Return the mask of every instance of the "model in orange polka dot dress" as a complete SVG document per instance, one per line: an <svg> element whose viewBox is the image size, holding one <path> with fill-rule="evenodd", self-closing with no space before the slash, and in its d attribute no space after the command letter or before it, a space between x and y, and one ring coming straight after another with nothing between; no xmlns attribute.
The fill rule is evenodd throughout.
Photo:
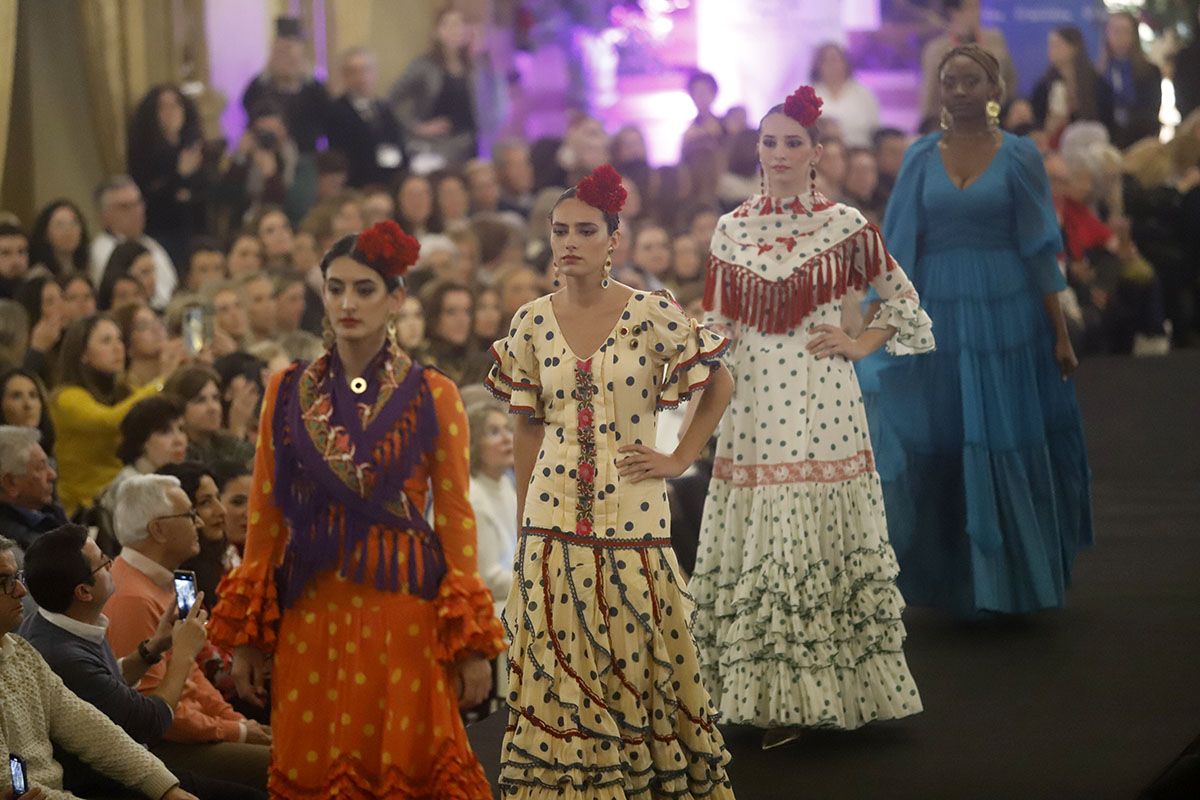
<svg viewBox="0 0 1200 800"><path fill-rule="evenodd" d="M433 369L423 369L386 336L386 324L403 302L401 275L416 256L416 243L389 222L339 241L322 261L326 310L335 344L310 366L294 365L272 379L264 399L244 562L221 583L209 637L235 649L233 675L244 698L262 698L265 672L270 661L273 745L269 790L273 799L314 800L338 796L353 800L490 799L486 778L466 739L458 707L480 703L491 687L488 660L502 649L502 630L494 616L491 596L476 571L474 519L468 499L468 434L465 412L453 381ZM432 492L432 525L423 515Z"/></svg>

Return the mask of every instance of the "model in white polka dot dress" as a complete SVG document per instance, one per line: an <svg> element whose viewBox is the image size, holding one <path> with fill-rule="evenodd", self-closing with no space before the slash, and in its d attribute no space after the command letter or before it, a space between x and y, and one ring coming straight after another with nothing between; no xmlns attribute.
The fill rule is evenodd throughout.
<svg viewBox="0 0 1200 800"><path fill-rule="evenodd" d="M852 208L829 201L808 188L809 172L821 152L812 146L811 121L803 123L777 106L761 123L759 155L776 195L756 195L720 220L713 238L705 303L708 323L732 341L725 358L736 382L735 395L720 425L713 477L705 506L696 571L689 587L698 604L695 629L704 680L723 719L770 729L814 726L853 729L873 720L901 717L921 711L921 701L903 654L902 598L896 587L897 563L887 536L883 500L853 361L885 344L893 354L918 353L933 349L932 326L904 272L888 253L877 229ZM883 299L880 310L856 340L843 330L869 286Z"/></svg>

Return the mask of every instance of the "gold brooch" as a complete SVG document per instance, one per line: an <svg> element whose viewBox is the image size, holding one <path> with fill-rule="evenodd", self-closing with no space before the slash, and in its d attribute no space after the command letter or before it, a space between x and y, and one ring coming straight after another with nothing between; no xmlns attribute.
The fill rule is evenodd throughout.
<svg viewBox="0 0 1200 800"><path fill-rule="evenodd" d="M365 392L367 388L367 383L366 379L360 376L352 379L349 384L352 392L356 394L361 394Z"/></svg>

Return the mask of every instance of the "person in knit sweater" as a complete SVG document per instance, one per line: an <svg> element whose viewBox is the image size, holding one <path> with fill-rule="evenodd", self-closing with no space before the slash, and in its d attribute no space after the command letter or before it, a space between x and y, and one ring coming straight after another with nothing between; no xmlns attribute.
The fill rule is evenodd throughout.
<svg viewBox="0 0 1200 800"><path fill-rule="evenodd" d="M62 789L62 768L53 755L54 745L75 755L101 773L153 800L198 800L179 786L179 782L160 760L128 736L104 714L69 691L34 648L26 641L12 634L23 619L21 600L27 593L16 563L14 541L0 537L0 693L3 723L0 727L0 751L21 756L26 764L29 783L46 800L74 800L75 795ZM11 789L10 774L5 770L0 771L0 791L6 798Z"/></svg>

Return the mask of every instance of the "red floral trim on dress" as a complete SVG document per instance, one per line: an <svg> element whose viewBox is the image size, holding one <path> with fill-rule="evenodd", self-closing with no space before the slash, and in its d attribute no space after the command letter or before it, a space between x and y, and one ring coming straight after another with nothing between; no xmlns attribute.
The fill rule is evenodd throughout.
<svg viewBox="0 0 1200 800"><path fill-rule="evenodd" d="M490 658L497 656L504 648L504 634L500 623L495 617L492 594L477 576L469 576L458 570L451 570L442 580L438 595L434 601L437 615L435 655L439 660L451 663L468 654L475 654Z"/></svg>
<svg viewBox="0 0 1200 800"><path fill-rule="evenodd" d="M532 422L545 423L544 415L540 415L537 408L513 402L513 395L517 392L533 392L535 395L541 391L541 386L530 381L519 380L508 374L502 369L503 358L494 345L488 350L494 364L482 384L494 397L509 405L509 413L524 415Z"/></svg>
<svg viewBox="0 0 1200 800"><path fill-rule="evenodd" d="M592 379L590 358L586 360L577 360L575 367L575 388L572 395L576 402L577 414L577 439L580 449L576 472L577 498L575 535L587 537L595 534L593 525L596 467L596 453L593 399L596 393L596 387Z"/></svg>
<svg viewBox="0 0 1200 800"><path fill-rule="evenodd" d="M277 642L278 623L281 617L273 571L270 567L262 577L250 577L241 573L250 565L243 565L221 579L217 592L220 601L214 606L208 625L208 638L211 643L231 650L239 646L248 645L268 654L273 653Z"/></svg>
<svg viewBox="0 0 1200 800"><path fill-rule="evenodd" d="M441 800L490 800L492 793L482 767L465 742L448 741L434 758L430 774L425 779L417 779L406 773L400 763L383 767L380 775L365 775L364 765L350 754L340 754L327 768L324 784L315 788L302 785L287 776L286 768L273 762L270 769L268 787L271 797L286 800L329 800L332 796L349 800L425 800L432 797Z"/></svg>
<svg viewBox="0 0 1200 800"><path fill-rule="evenodd" d="M739 487L788 484L805 482L812 483L830 483L843 481L876 471L872 450L864 450L844 459L831 461L813 460L776 464L735 465L730 458L718 458L714 460L713 478L729 481Z"/></svg>
<svg viewBox="0 0 1200 800"><path fill-rule="evenodd" d="M708 367L700 380L678 390L678 396L670 399L660 396L656 403L657 409L676 408L680 403L689 401L695 392L704 388L709 384L720 362L720 358L729 345L728 338L721 338L720 342L709 350L700 350L692 357L678 364L667 377L663 385L663 393L687 375L684 374L698 362Z"/></svg>

